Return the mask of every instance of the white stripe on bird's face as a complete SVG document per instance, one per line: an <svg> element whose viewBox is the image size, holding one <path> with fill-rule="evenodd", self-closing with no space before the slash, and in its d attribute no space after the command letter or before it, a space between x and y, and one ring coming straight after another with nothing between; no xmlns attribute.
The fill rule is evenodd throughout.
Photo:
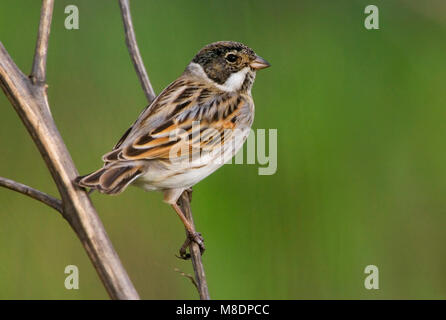
<svg viewBox="0 0 446 320"><path fill-rule="evenodd" d="M233 92L239 90L243 84L246 78L247 73L250 71L250 67L246 67L237 72L231 74L228 78L223 84L219 84L209 78L200 64L191 61L187 69L192 73L204 79L211 82L218 88L223 91L228 92Z"/></svg>

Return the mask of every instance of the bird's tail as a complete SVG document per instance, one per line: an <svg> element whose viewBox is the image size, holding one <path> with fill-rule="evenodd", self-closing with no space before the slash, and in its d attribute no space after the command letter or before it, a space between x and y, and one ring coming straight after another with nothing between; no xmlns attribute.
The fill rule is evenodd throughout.
<svg viewBox="0 0 446 320"><path fill-rule="evenodd" d="M125 190L128 185L140 176L143 172L141 166L119 163L121 164L114 164L108 165L94 172L84 176L77 177L75 181L79 186L92 189L93 190L97 190L102 193L109 194L118 194Z"/></svg>

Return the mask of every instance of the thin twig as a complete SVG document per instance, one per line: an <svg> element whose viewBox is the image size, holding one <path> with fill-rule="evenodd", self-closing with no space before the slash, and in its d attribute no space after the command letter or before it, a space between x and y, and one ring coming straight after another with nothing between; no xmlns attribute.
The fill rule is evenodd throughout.
<svg viewBox="0 0 446 320"><path fill-rule="evenodd" d="M197 290L198 290L198 286L195 279L191 274L187 274L179 269L178 268L174 268L174 271L178 272L180 275L189 279Z"/></svg>
<svg viewBox="0 0 446 320"><path fill-rule="evenodd" d="M54 4L54 0L43 0L42 4L41 13L41 17L39 26L34 58L32 67L31 78L34 84L38 83L45 84L46 80L46 67L48 44Z"/></svg>
<svg viewBox="0 0 446 320"><path fill-rule="evenodd" d="M144 92L149 103L149 104L155 99L156 95L154 91L145 68L137 43L133 26L130 10L129 0L119 0L119 3L124 26L126 42L130 56Z"/></svg>
<svg viewBox="0 0 446 320"><path fill-rule="evenodd" d="M208 289L204 267L202 260L201 252L198 244L192 241L189 248L193 267L196 279L198 292L201 300L210 300L209 290ZM191 224L195 230L195 227L192 214L191 205L192 189L184 191L179 200L179 205L182 209L184 214ZM186 232L187 235L187 229Z"/></svg>
<svg viewBox="0 0 446 320"><path fill-rule="evenodd" d="M124 26L126 37L126 43L136 71L139 78L145 94L150 105L156 96L154 92L142 60L140 56L133 28L128 0L119 0ZM190 246L191 258L196 278L196 282L198 286L198 290L200 295L200 299L205 300L210 300L204 268L199 247L195 242L192 242ZM189 221L193 224L192 212L190 207L191 195L192 191L185 191L180 198L179 204Z"/></svg>
<svg viewBox="0 0 446 320"><path fill-rule="evenodd" d="M14 62L0 41L0 86L18 114L40 152L51 174L61 196L64 216L78 236L109 295L113 299L140 299L109 239L104 227L86 192L75 185L73 181L78 176L78 172L51 115L44 81L46 72L46 57L53 4L53 0L43 0L35 58L31 77L26 77Z"/></svg>
<svg viewBox="0 0 446 320"><path fill-rule="evenodd" d="M17 192L21 193L41 202L47 205L61 213L63 216L63 211L62 204L61 200L55 198L45 193L31 187L3 177L0 177L0 186L4 187Z"/></svg>

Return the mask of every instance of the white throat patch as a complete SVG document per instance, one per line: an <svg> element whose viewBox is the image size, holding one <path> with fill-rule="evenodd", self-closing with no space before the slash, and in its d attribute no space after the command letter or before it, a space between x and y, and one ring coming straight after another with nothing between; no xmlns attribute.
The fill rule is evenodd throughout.
<svg viewBox="0 0 446 320"><path fill-rule="evenodd" d="M188 67L189 71L198 76L206 79L214 84L218 88L223 91L230 92L236 91L240 89L244 82L247 74L250 68L246 67L239 71L230 75L228 79L221 85L216 83L210 79L204 71L201 65L193 62L191 62Z"/></svg>

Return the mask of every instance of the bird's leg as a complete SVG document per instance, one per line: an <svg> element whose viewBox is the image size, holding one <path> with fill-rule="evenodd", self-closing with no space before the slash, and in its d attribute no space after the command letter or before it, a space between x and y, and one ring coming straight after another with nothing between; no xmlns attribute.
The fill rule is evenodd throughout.
<svg viewBox="0 0 446 320"><path fill-rule="evenodd" d="M199 245L201 254L203 254L203 253L205 249L204 244L204 240L200 233L196 232L194 228L185 216L182 211L180 207L175 203L176 204L172 204L172 206L176 212L183 223L187 231L187 237L185 241L180 249L180 258L184 259L188 259L190 258L190 254L186 253L187 246L188 247L189 247L192 241L198 244Z"/></svg>

